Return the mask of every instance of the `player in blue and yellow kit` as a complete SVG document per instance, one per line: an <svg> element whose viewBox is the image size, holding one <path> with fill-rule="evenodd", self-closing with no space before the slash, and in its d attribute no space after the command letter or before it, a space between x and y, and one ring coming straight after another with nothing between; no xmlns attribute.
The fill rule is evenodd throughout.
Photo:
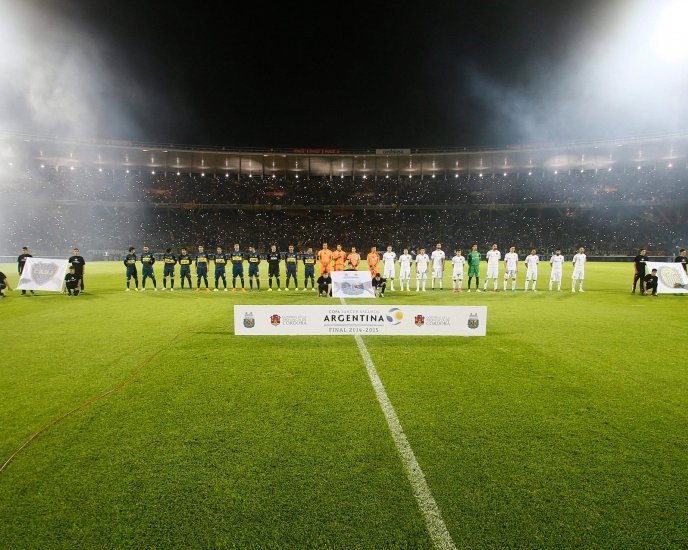
<svg viewBox="0 0 688 550"><path fill-rule="evenodd" d="M280 279L279 264L281 260L281 253L277 250L277 246L273 244L270 251L267 255L268 267L268 278L269 286L268 291L272 291L272 281L273 277L276 278L277 288L278 291L281 291L280 284Z"/></svg>
<svg viewBox="0 0 688 550"><path fill-rule="evenodd" d="M125 256L124 263L126 270L126 291L130 291L130 280L133 278L135 282L135 290L138 291L138 278L136 262L137 262L137 256L135 253L135 247L131 246L128 250L129 253Z"/></svg>
<svg viewBox="0 0 688 550"><path fill-rule="evenodd" d="M165 253L163 256L164 267L163 276L163 286L162 290L165 291L167 287L167 278L170 277L170 291L174 291L174 287L175 267L177 260L176 256L172 253L171 248L167 248Z"/></svg>
<svg viewBox="0 0 688 550"><path fill-rule="evenodd" d="M249 264L248 271L250 289L253 290L253 281L255 277L257 291L260 290L259 270L259 266L261 261L261 255L257 253L255 247L249 247L249 252L247 258Z"/></svg>
<svg viewBox="0 0 688 550"><path fill-rule="evenodd" d="M197 285L196 292L200 291L201 278L204 280L206 292L210 292L208 284L208 273L209 255L204 250L204 246L199 245L195 260L196 265L197 279Z"/></svg>
<svg viewBox="0 0 688 550"><path fill-rule="evenodd" d="M239 277L241 282L241 286L242 292L246 292L245 287L243 264L245 257L244 253L240 249L239 244L235 244L234 249L231 254L230 257L232 264L232 283L233 287L232 291L236 293L236 278Z"/></svg>
<svg viewBox="0 0 688 550"><path fill-rule="evenodd" d="M177 260L180 266L181 289L184 289L184 284L185 280L188 281L189 290L192 290L191 271L191 265L194 259L187 253L187 249L183 247L180 252L180 254Z"/></svg>
<svg viewBox="0 0 688 550"><path fill-rule="evenodd" d="M145 291L145 287L147 278L151 278L154 286L153 287L156 292L157 290L157 285L155 277L154 272L153 266L155 262L155 258L152 252L150 252L148 246L144 245L142 254L140 258L142 265L142 291Z"/></svg>
<svg viewBox="0 0 688 550"><path fill-rule="evenodd" d="M304 290L307 290L307 284L310 279L312 291L315 291L314 269L316 261L316 257L314 253L313 254L313 249L309 247L303 257L304 269L305 273L304 284Z"/></svg>
<svg viewBox="0 0 688 550"><path fill-rule="evenodd" d="M294 282L295 288L298 292L297 274L297 270L298 256L294 249L294 245L289 245L288 252L284 254L286 269L286 278L285 291L290 290L288 289L290 278L293 278Z"/></svg>
<svg viewBox="0 0 688 550"><path fill-rule="evenodd" d="M215 269L214 273L215 281L215 286L214 290L215 292L219 291L219 281L221 278L224 286L224 291L227 291L226 270L227 256L224 252L222 246L217 246L216 251L214 255L214 263Z"/></svg>

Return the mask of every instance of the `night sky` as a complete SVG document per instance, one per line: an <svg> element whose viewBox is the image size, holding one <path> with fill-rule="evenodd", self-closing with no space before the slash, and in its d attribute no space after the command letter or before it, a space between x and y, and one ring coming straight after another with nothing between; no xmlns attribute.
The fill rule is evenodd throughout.
<svg viewBox="0 0 688 550"><path fill-rule="evenodd" d="M429 148L562 141L611 137L675 129L654 117L631 116L616 99L603 97L604 83L594 86L596 62L605 52L594 47L618 31L626 1L453 1L433 3L278 3L274 5L245 2L167 4L126 0L32 2L34 11L23 31L54 52L55 42L87 59L76 63L69 80L83 70L89 110L80 112L79 118L92 118L91 137L254 147L398 147ZM5 128L46 133L45 115L39 120L5 120ZM30 111L17 94L4 102L15 112ZM43 38L45 25L64 32ZM628 99L637 115L638 99ZM52 133L70 133L60 127ZM43 20L34 24L38 12Z"/></svg>

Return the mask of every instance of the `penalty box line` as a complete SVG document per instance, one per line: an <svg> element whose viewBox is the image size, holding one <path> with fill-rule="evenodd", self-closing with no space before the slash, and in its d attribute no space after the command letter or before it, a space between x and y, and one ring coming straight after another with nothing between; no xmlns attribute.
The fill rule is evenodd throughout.
<svg viewBox="0 0 688 550"><path fill-rule="evenodd" d="M431 538L435 547L441 549L457 549L449 533L439 508L429 488L423 471L419 465L394 408L389 398L366 346L361 336L357 334L354 337L381 409L384 415L397 450L400 456L413 492ZM345 299L341 299L341 304L346 305Z"/></svg>

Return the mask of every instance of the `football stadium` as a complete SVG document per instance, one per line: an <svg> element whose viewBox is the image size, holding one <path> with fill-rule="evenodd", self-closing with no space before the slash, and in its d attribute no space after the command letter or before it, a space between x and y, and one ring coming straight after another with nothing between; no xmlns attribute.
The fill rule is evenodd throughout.
<svg viewBox="0 0 688 550"><path fill-rule="evenodd" d="M378 147L361 129L360 146L205 146L132 139L95 130L88 134L55 131L63 99L75 91L50 77L62 88L48 108L28 124L9 87L0 89L5 115L0 115L0 314L3 355L0 380L0 548L688 548L688 379L683 342L688 318L688 132L680 130L680 108L662 131L615 137L548 140L507 145L435 147L431 131L413 141L422 147ZM36 105L38 88L24 89L12 84ZM103 113L76 109L78 120ZM0 66L17 75L5 55Z"/></svg>

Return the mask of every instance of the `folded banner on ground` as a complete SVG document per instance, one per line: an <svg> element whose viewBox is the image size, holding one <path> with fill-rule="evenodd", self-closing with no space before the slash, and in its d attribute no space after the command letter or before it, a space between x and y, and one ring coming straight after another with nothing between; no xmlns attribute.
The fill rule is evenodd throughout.
<svg viewBox="0 0 688 550"><path fill-rule="evenodd" d="M487 306L450 306L370 305L327 305L234 305L234 334L239 335L399 335L486 336Z"/></svg>
<svg viewBox="0 0 688 550"><path fill-rule="evenodd" d="M17 289L23 290L62 291L65 275L68 268L68 261L33 257L26 258L26 260Z"/></svg>
<svg viewBox="0 0 688 550"><path fill-rule="evenodd" d="M375 292L372 285L371 273L367 271L335 271L331 273L333 283L332 287L332 296L336 298L375 298Z"/></svg>
<svg viewBox="0 0 688 550"><path fill-rule="evenodd" d="M646 273L650 274L653 269L657 269L658 284L657 293L660 294L665 293L669 294L688 293L688 276L684 270L681 263L657 262L646 262Z"/></svg>

